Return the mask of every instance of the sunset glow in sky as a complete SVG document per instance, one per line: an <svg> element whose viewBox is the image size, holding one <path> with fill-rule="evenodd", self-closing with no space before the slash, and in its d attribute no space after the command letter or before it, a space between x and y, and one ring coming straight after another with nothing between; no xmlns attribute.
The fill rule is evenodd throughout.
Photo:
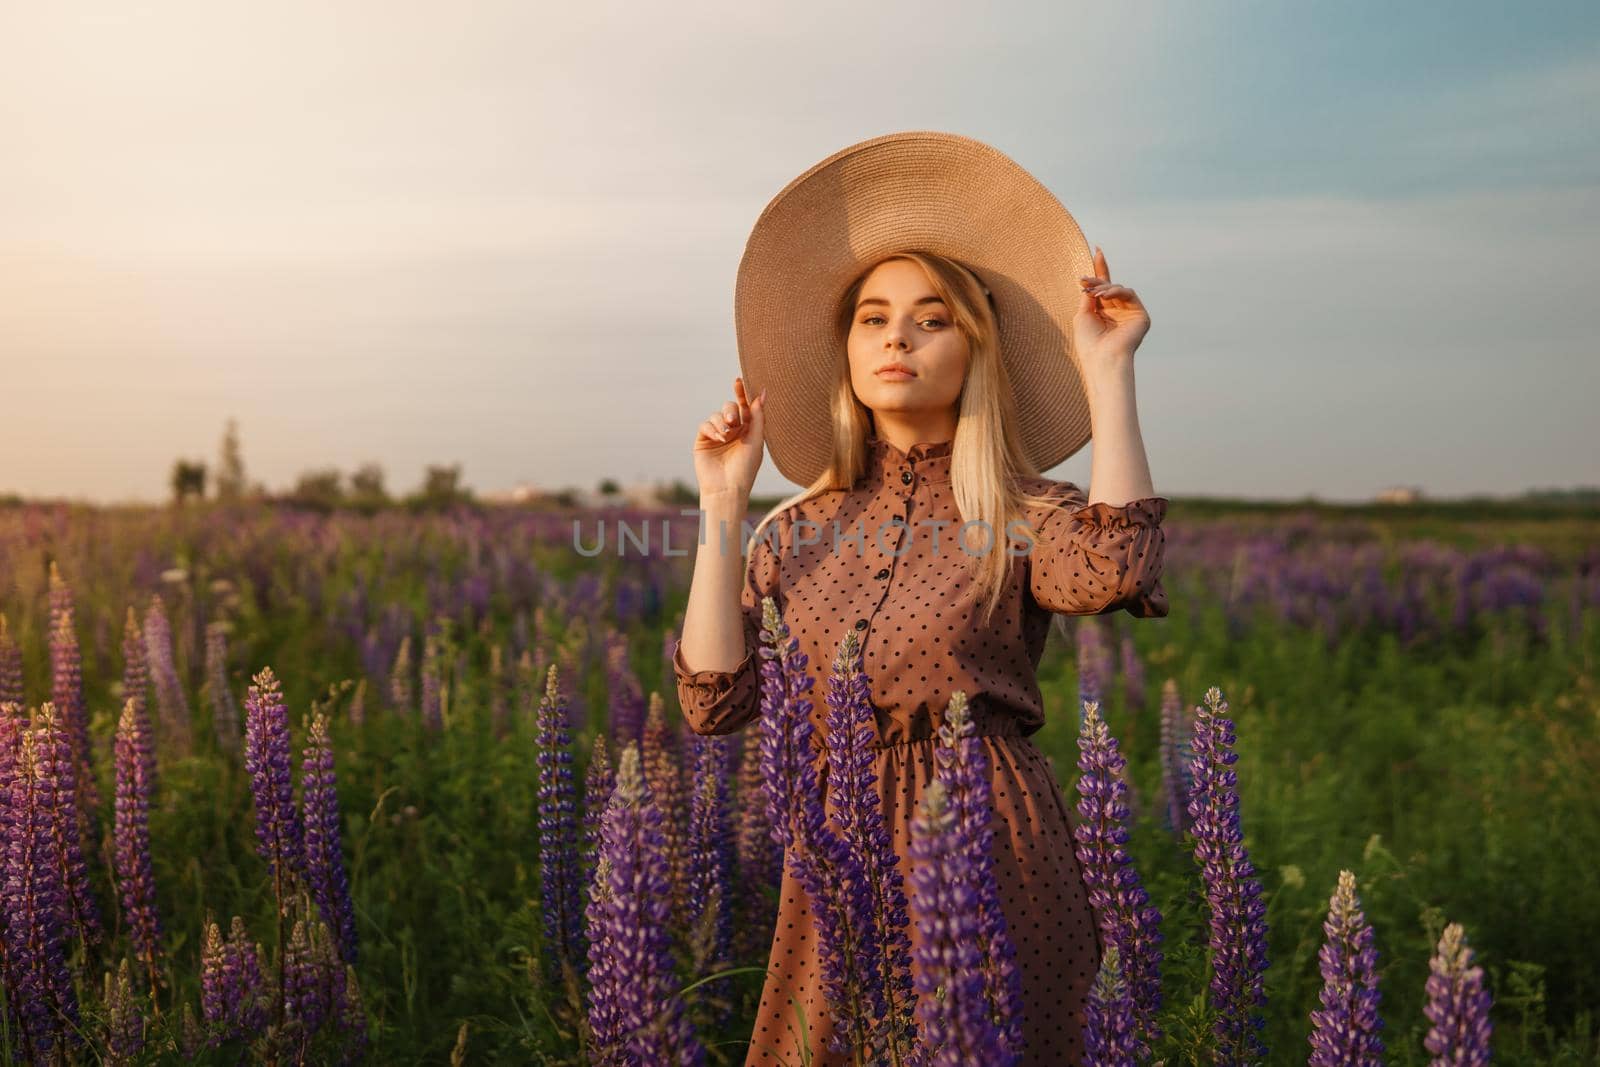
<svg viewBox="0 0 1600 1067"><path fill-rule="evenodd" d="M694 478L689 451L697 424L732 393L732 286L744 240L762 207L790 178L847 143L899 129L943 128L995 144L1048 184L1150 308L1153 326L1137 358L1141 420L1157 493L1361 499L1396 483L1443 495L1596 483L1599 304L1588 290L1600 241L1600 40L1591 6L1431 5L963 5L207 3L12 5L0 26L0 491L106 500L163 498L175 457L215 458L226 418L238 418L250 477L283 488L304 468L382 462L394 491L415 487L426 463L457 463L476 490ZM1087 484L1090 446L1049 474ZM792 490L768 460L757 493Z"/></svg>

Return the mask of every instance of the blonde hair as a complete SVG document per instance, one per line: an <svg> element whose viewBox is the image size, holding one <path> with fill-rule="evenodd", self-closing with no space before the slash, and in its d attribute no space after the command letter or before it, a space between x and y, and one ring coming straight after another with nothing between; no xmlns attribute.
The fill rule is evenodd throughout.
<svg viewBox="0 0 1600 1067"><path fill-rule="evenodd" d="M990 292L967 266L945 256L923 251L900 251L876 261L844 291L835 317L840 333L831 408L832 460L810 485L774 506L759 522L745 549L748 557L769 523L790 507L829 491L851 489L868 468L872 413L853 392L846 342L857 300L867 277L881 264L899 259L920 264L970 348L967 374L957 401L957 424L951 452L951 488L962 523L975 523L992 532L989 551L962 552L973 571L986 625L1008 584L1012 559L1004 535L1020 532L1031 548L1037 533L1021 516L1028 506L1065 507L1060 499L1023 492L1016 479L1039 477L1018 432L1011 386L1000 351L997 314Z"/></svg>

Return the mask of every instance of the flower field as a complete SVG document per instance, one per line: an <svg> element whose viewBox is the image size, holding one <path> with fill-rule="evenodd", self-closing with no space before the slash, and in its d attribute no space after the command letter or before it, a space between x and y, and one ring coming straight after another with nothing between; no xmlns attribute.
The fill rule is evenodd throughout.
<svg viewBox="0 0 1600 1067"><path fill-rule="evenodd" d="M501 509L360 516L242 508L112 509L0 507L0 1063L743 1063L785 861L813 895L843 1051L866 1063L1011 1063L1020 1051L1009 932L988 887L985 768L959 695L941 733L939 782L912 827L913 878L896 878L869 777L872 710L853 635L827 665L794 656L776 610L765 619L762 720L733 737L693 736L677 711L669 658L694 556L574 550L574 520L591 536L598 516ZM1035 737L1077 813L1077 849L1107 951L1088 1011L1092 1063L1588 1063L1600 1061L1600 965L1595 964L1600 854L1600 528L1584 519L1533 516L1491 521L1397 513L1190 515L1177 505L1167 517L1169 618L1061 617L1039 672L1050 721ZM662 515L608 509L604 521L661 524ZM672 544L693 546L693 518L674 517ZM927 933L912 975L907 923ZM836 744L819 753L810 733L823 720ZM819 774L842 803L824 819Z"/></svg>

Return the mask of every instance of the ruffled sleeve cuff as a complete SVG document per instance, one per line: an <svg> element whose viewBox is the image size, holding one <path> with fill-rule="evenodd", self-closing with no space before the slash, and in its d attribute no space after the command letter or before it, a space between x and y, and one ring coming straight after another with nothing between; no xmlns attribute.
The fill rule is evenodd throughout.
<svg viewBox="0 0 1600 1067"><path fill-rule="evenodd" d="M746 655L732 671L701 670L689 671L682 658L681 641L675 642L672 659L679 702L690 728L698 735L733 733L749 721L758 705L759 691L759 673L756 651L747 647Z"/></svg>
<svg viewBox="0 0 1600 1067"><path fill-rule="evenodd" d="M1161 526L1171 499L1152 495L1116 505L1098 501L1051 512L1038 525L1039 541L1031 552L1029 585L1036 602L1051 612L1076 615L1103 614L1123 609L1135 617L1165 617L1171 609L1161 581L1165 554L1165 535ZM1050 495L1069 504L1085 499L1082 490L1071 483L1058 483Z"/></svg>

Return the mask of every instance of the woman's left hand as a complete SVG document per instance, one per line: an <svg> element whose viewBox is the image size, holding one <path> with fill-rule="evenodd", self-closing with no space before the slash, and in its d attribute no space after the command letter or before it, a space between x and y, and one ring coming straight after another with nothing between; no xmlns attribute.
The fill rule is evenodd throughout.
<svg viewBox="0 0 1600 1067"><path fill-rule="evenodd" d="M1134 352L1149 329L1150 318L1139 297L1131 288L1111 283L1109 269L1102 251L1096 245L1094 252L1096 275L1080 277L1080 284L1084 289L1081 303L1072 323L1074 347L1078 357L1081 371L1086 377L1117 372L1131 366Z"/></svg>

